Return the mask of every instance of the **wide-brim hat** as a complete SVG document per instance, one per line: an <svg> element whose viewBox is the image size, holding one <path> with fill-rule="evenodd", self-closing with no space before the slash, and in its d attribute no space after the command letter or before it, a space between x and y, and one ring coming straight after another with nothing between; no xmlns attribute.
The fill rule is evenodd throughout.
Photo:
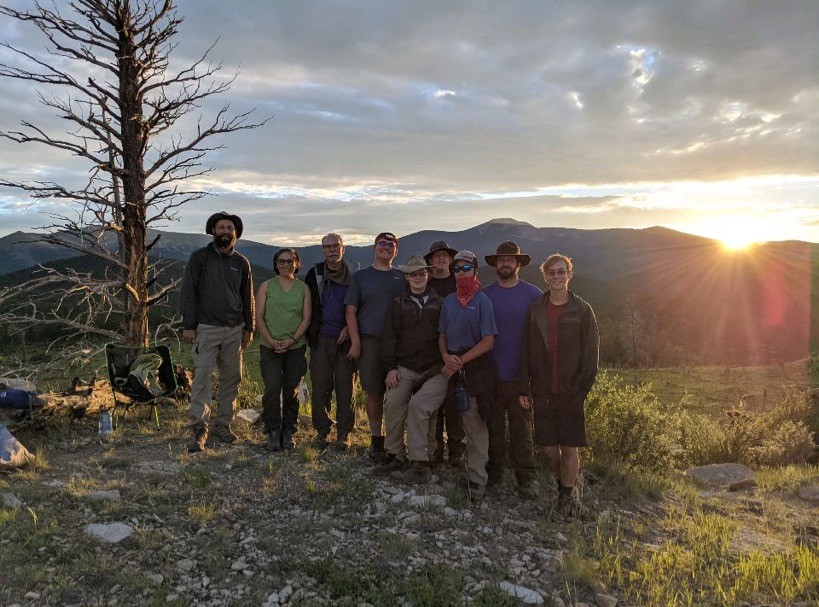
<svg viewBox="0 0 819 607"><path fill-rule="evenodd" d="M520 263L521 267L528 265L531 261L530 255L521 253L519 245L512 241L506 241L497 246L496 255L489 255L485 256L485 260L488 265L494 267L496 266L497 258L500 256L514 256Z"/></svg>
<svg viewBox="0 0 819 607"><path fill-rule="evenodd" d="M215 226L217 222L224 219L229 220L234 224L237 239L241 237L243 230L243 224L241 218L236 215L230 214L224 211L222 211L212 215L207 219L206 226L206 234L212 235Z"/></svg>
<svg viewBox="0 0 819 607"><path fill-rule="evenodd" d="M412 255L409 259L406 265L397 265L396 268L403 273L408 274L424 269L430 269L432 266L427 265L423 257L419 255Z"/></svg>
<svg viewBox="0 0 819 607"><path fill-rule="evenodd" d="M424 259L426 263L430 263L431 258L433 254L439 251L446 251L453 259L457 252L455 249L451 248L446 241L437 241L432 244L428 253L424 255Z"/></svg>

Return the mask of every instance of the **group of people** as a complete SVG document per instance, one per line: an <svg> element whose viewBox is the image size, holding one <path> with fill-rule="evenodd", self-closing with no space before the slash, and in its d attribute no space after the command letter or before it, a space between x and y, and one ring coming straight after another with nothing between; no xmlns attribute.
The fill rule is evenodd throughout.
<svg viewBox="0 0 819 607"><path fill-rule="evenodd" d="M182 285L183 338L194 345L195 374L191 398L192 437L188 451L204 451L210 433L227 444L237 440L230 427L241 374L241 352L251 344L256 328L260 339L260 365L264 386L262 419L268 450L293 449L298 416L297 388L307 369L307 347L312 383L312 420L317 448L327 447L335 427L335 448L347 450L356 423L353 396L356 372L364 392L371 439L369 453L379 470L403 482L428 483L435 465L467 466L470 500L480 503L489 488L500 485L509 456L521 498L532 499L535 472L534 443L544 450L558 486L557 519L572 516L578 512L579 448L587 445L583 405L597 374L599 343L597 323L591 306L567 288L574 274L570 257L553 253L539 266L547 291L520 279L519 272L532 258L509 240L483 259L495 271L497 280L484 288L478 279L478 258L471 250L455 250L443 241L433 243L425 255L412 254L404 265L393 265L400 247L396 235L384 231L375 238L373 264L356 272L346 260L342 236L330 232L321 241L324 260L309 269L303 282L296 277L302 264L294 248L280 248L273 258L275 277L261 284L254 297L250 263L233 248L243 229L240 217L222 211L210 217L205 225L214 242L192 253ZM220 373L215 412L211 419L211 373L215 365ZM335 421L330 417L333 394L336 402Z"/></svg>

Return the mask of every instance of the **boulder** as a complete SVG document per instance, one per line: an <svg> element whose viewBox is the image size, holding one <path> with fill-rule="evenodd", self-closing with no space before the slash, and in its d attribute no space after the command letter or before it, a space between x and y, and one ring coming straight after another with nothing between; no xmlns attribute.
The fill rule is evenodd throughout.
<svg viewBox="0 0 819 607"><path fill-rule="evenodd" d="M725 464L717 464L695 467L688 469L685 474L689 477L693 479L695 483L705 488L728 490L732 487L741 488L752 482L755 482L753 471L744 465L736 463L727 463Z"/></svg>
<svg viewBox="0 0 819 607"><path fill-rule="evenodd" d="M133 528L123 523L115 523L111 524L88 524L85 531L88 535L107 543L117 543L129 537L133 532Z"/></svg>
<svg viewBox="0 0 819 607"><path fill-rule="evenodd" d="M807 485L803 486L798 489L798 494L799 498L805 501L809 502L813 504L819 505L819 485Z"/></svg>

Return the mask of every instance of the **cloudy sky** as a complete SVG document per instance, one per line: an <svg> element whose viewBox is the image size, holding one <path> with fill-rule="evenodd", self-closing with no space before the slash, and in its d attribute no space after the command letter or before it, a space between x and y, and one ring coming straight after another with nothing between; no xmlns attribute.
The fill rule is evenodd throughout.
<svg viewBox="0 0 819 607"><path fill-rule="evenodd" d="M258 118L273 117L265 127L224 138L225 149L208 157L215 170L199 184L215 194L194 206L183 207L171 231L200 232L209 213L225 208L245 217L245 238L277 244L313 243L327 231L340 231L351 241L365 242L382 229L404 234L431 228L459 231L495 217L510 217L536 225L587 228L664 226L713 237L819 241L819 35L819 3L814 0L589 1L313 0L178 0L179 14L185 17L173 61L178 66L193 59L219 38L211 56L223 62L225 75L239 68L240 76L225 99L238 112L256 106ZM0 141L0 178L68 180L87 173L87 167L51 151ZM0 188L0 235L49 223L47 214L60 208L46 201L33 204L17 191ZM0 129L13 129L24 119L66 130L39 108L30 88L5 80L0 101ZM26 26L0 17L0 39L41 53L42 43ZM14 59L3 49L0 61Z"/></svg>

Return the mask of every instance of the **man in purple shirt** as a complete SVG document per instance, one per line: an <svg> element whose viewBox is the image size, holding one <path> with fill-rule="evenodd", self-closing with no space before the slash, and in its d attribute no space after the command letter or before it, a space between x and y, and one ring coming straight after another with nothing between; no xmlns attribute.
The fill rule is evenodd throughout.
<svg viewBox="0 0 819 607"><path fill-rule="evenodd" d="M498 245L495 255L484 256L487 264L496 268L497 281L482 290L491 301L498 332L490 356L497 372L499 383L492 397L488 422L489 440L488 487L500 486L507 457L507 417L509 432L509 452L515 472L519 495L527 500L535 497L532 485L535 474L532 431L532 410L521 407L518 397L518 366L520 351L524 336L526 312L531 303L543 294L540 288L519 279L520 268L529 264L531 260L530 255L521 253L519 246L511 240Z"/></svg>

